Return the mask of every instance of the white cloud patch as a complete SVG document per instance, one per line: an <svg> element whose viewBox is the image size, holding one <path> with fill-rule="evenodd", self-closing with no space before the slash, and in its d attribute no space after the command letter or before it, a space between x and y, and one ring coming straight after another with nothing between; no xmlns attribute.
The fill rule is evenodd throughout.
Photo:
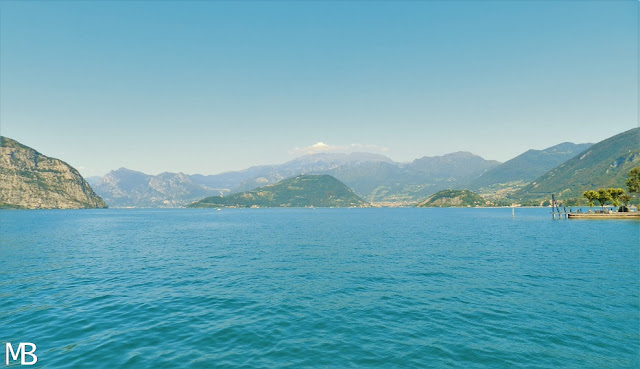
<svg viewBox="0 0 640 369"><path fill-rule="evenodd" d="M330 151L336 148L326 144L322 142L319 142L315 144L310 146L305 150L312 152L321 152Z"/></svg>
<svg viewBox="0 0 640 369"><path fill-rule="evenodd" d="M385 153L389 151L389 149L378 145L353 143L346 145L333 145L327 144L323 142L319 142L306 147L297 147L292 150L291 154L301 155L302 154L311 154L329 152L346 152L363 151L377 153Z"/></svg>

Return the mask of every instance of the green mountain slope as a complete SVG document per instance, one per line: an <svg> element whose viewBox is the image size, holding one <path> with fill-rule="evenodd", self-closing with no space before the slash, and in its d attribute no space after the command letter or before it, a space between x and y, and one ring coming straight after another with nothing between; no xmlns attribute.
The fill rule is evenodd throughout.
<svg viewBox="0 0 640 369"><path fill-rule="evenodd" d="M77 170L61 160L45 156L33 149L9 138L0 136L0 208L51 209L94 208L106 208L107 206L101 198L95 194L91 187L82 177Z"/></svg>
<svg viewBox="0 0 640 369"><path fill-rule="evenodd" d="M480 206L485 205L485 200L477 194L468 190L452 190L443 190L436 193L417 205L417 207L457 207Z"/></svg>
<svg viewBox="0 0 640 369"><path fill-rule="evenodd" d="M640 129L635 128L614 136L600 142L543 175L513 195L517 199L529 199L546 198L553 193L561 198L580 197L583 191L605 187L617 187L626 188L625 180L630 169L640 164Z"/></svg>
<svg viewBox="0 0 640 369"><path fill-rule="evenodd" d="M578 144L566 142L548 148L543 150L529 150L508 161L498 166L488 170L470 184L469 188L478 189L500 184L503 184L520 181L526 183L533 180L566 161L593 145L592 143Z"/></svg>
<svg viewBox="0 0 640 369"><path fill-rule="evenodd" d="M310 207L359 207L368 205L350 189L334 177L327 175L302 175L283 180L275 184L257 188L253 190L229 195L208 197L188 206L193 208L206 207Z"/></svg>

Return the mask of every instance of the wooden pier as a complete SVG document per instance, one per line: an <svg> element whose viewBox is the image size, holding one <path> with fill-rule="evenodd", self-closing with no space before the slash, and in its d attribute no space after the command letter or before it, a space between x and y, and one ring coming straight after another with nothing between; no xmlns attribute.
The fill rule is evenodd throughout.
<svg viewBox="0 0 640 369"><path fill-rule="evenodd" d="M612 212L610 213L568 213L567 215L569 219L636 219L640 220L640 212Z"/></svg>

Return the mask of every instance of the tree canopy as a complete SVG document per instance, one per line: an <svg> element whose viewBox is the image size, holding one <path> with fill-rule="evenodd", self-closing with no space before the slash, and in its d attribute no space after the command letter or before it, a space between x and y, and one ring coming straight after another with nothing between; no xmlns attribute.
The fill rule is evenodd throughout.
<svg viewBox="0 0 640 369"><path fill-rule="evenodd" d="M631 200L631 196L628 195L628 194L624 194L620 196L619 199L626 207Z"/></svg>
<svg viewBox="0 0 640 369"><path fill-rule="evenodd" d="M599 199L599 193L593 190L589 190L584 192L583 195L588 201L590 206L593 206L594 202Z"/></svg>
<svg viewBox="0 0 640 369"><path fill-rule="evenodd" d="M620 188L610 188L606 190L609 192L612 202L614 206L619 206L620 204L618 199L621 196L625 193L624 189Z"/></svg>
<svg viewBox="0 0 640 369"><path fill-rule="evenodd" d="M597 201L599 202L602 208L604 208L604 206L607 201L612 200L612 199L611 195L607 189L599 189L597 193L598 195Z"/></svg>

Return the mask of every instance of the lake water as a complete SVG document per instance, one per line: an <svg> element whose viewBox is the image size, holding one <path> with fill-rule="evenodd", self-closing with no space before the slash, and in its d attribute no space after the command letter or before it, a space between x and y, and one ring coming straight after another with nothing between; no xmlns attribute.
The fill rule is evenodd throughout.
<svg viewBox="0 0 640 369"><path fill-rule="evenodd" d="M199 209L147 210L139 209L20 211L0 211L0 342L32 342L37 345L38 367L49 368L270 368L283 367L346 368L350 367L413 368L640 368L640 222L624 220L552 220L548 209L516 209L513 220L509 209L411 209L264 209L230 210ZM4 365L4 343L0 354Z"/></svg>

